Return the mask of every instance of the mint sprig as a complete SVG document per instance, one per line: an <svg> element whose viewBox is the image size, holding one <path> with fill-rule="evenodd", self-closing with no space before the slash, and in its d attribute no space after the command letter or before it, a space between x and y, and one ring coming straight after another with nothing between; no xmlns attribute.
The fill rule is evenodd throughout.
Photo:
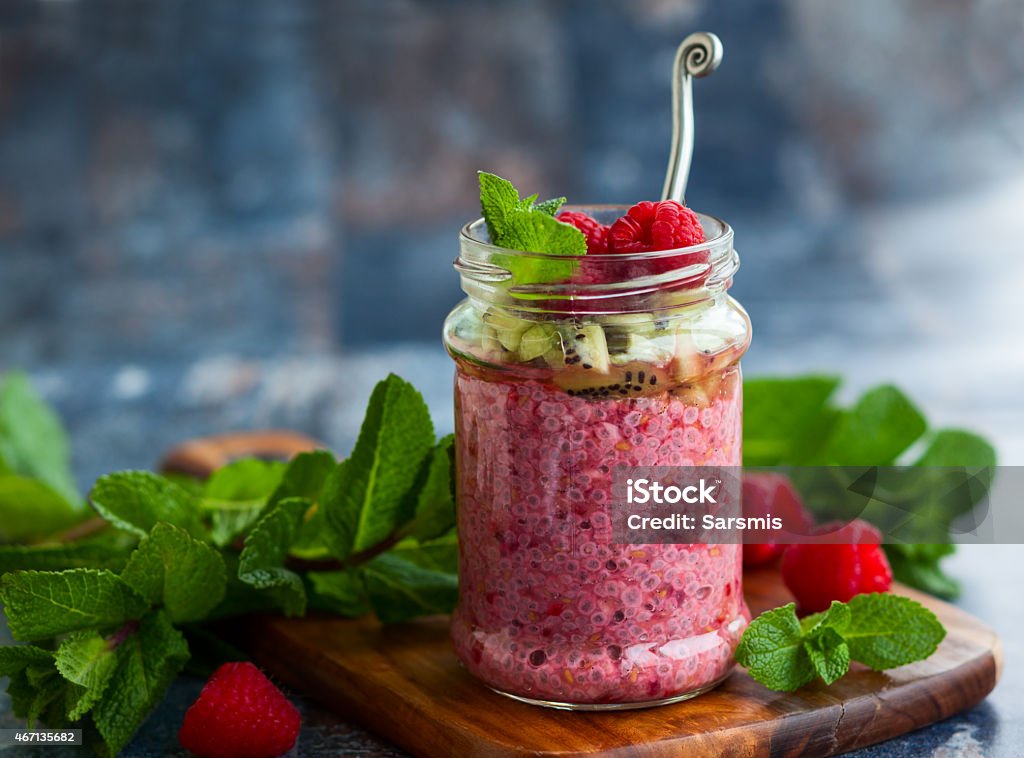
<svg viewBox="0 0 1024 758"><path fill-rule="evenodd" d="M23 426L11 431L19 416L0 414L0 455L0 541L38 539L40 544L0 545L0 599L13 638L33 644L0 647L0 676L9 677L7 689L15 715L52 726L81 725L94 750L103 756L120 753L190 657L184 631L194 640L202 622L269 609L299 617L310 605L353 617L375 612L382 621L401 621L425 614L449 613L455 603L457 588L452 436L437 441L423 397L408 382L391 375L376 387L353 453L341 463L328 451L303 452L288 463L239 460L215 472L206 482L169 478L145 471L123 471L99 477L89 497L93 509L103 520L78 541L57 534L82 519L72 502L56 494L61 474L55 456L43 467L26 464L36 427L51 442L63 433L52 428L48 408L29 402ZM15 376L12 393L23 402L30 392ZM34 517L17 520L10 516L32 511Z"/></svg>
<svg viewBox="0 0 1024 758"><path fill-rule="evenodd" d="M743 636L736 652L736 661L746 667L753 678L771 690L793 691L819 677L829 685L847 673L851 661L858 661L876 670L893 668L930 657L945 636L945 630L932 612L912 599L896 595L876 593L856 596L848 603L834 602L827 611L799 620L793 603L764 612L752 621Z"/></svg>
<svg viewBox="0 0 1024 758"><path fill-rule="evenodd" d="M536 204L536 194L521 200L517 190L510 182L493 174L479 172L480 196L481 208L492 244L509 249L555 256L580 256L586 254L587 246L585 236L572 225L558 221L554 216L566 198L556 198ZM575 260L560 261L523 256L497 255L493 262L511 271L515 285L549 283L568 279L574 273Z"/></svg>
<svg viewBox="0 0 1024 758"><path fill-rule="evenodd" d="M393 374L376 386L353 453L343 462L324 450L300 454L286 464L239 460L214 473L205 483L133 470L100 477L88 499L103 521L85 537L70 540L60 534L40 535L40 545L0 545L0 598L12 636L31 645L0 647L0 675L9 677L8 692L15 715L52 726L80 725L99 754L115 755L123 749L191 656L184 632L195 640L203 622L261 610L301 616L310 606L352 616L376 613L384 622L451 611L457 592L451 436L437 441L424 399L411 385ZM37 509L36 520L63 531L69 524L61 515L72 507L48 485L7 468L0 475L0 482L23 479L40 488L19 490L18 511ZM0 496L0 525L15 508ZM0 540L37 531L0 532Z"/></svg>

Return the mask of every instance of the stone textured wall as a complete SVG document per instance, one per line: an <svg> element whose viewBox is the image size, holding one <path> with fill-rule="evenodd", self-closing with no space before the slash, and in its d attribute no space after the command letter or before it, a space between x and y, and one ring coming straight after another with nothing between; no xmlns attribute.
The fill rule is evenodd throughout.
<svg viewBox="0 0 1024 758"><path fill-rule="evenodd" d="M733 222L748 266L769 279L780 257L797 266L857 266L855 246L831 243L861 209L928 202L937 196L979 191L1024 173L1024 9L1017 0L866 0L862 2L662 0L321 0L64 0L4 0L0 10L0 363L42 366L61 361L175 361L228 352L256 357L357 348L408 340L436 341L440 320L459 293L451 267L457 227L476 212L474 170L484 168L508 175L528 190L597 202L623 202L655 195L661 186L670 130L668 73L676 43L694 28L715 29L726 43L725 66L697 87L698 133L690 202ZM764 289L740 277L737 292L755 300Z"/></svg>

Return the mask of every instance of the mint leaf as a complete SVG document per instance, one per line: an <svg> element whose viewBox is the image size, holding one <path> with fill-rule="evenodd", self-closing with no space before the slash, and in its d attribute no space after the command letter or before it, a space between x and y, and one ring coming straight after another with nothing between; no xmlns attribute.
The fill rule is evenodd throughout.
<svg viewBox="0 0 1024 758"><path fill-rule="evenodd" d="M420 540L427 540L438 537L452 529L455 523L455 511L453 485L451 474L453 463L453 435L448 435L435 446L430 455L426 478L418 492L414 520L408 535Z"/></svg>
<svg viewBox="0 0 1024 758"><path fill-rule="evenodd" d="M31 711L35 710L34 705L37 697L38 691L29 680L25 667L23 667L10 675L7 688L7 694L10 700L12 714L19 718L28 718Z"/></svg>
<svg viewBox="0 0 1024 758"><path fill-rule="evenodd" d="M298 532L293 539L291 550L293 554L305 557L321 557L326 554L328 529L323 508L319 507L321 492L328 476L334 471L338 464L333 454L325 450L319 450L298 454L288 464L281 482L268 501L267 510L283 500L290 498L303 498L314 504L301 523Z"/></svg>
<svg viewBox="0 0 1024 758"><path fill-rule="evenodd" d="M581 256L587 253L586 237L572 225L557 221L552 215L561 205L562 198L546 201L539 206L534 206L535 195L520 201L518 190L507 180L485 172L479 172L481 208L492 244L509 249L542 254L546 256ZM559 261L541 257L495 255L493 262L511 272L515 284L533 284L560 281L570 278L576 265L574 260Z"/></svg>
<svg viewBox="0 0 1024 758"><path fill-rule="evenodd" d="M252 526L259 517L268 498L279 485L285 470L285 463L252 459L239 459L214 472L204 485L201 495L202 508L210 512L211 524L211 536L215 544L222 547L229 544Z"/></svg>
<svg viewBox="0 0 1024 758"><path fill-rule="evenodd" d="M106 570L73 569L61 572L42 572L32 571L9 573L0 578L0 596L12 635L18 640L35 640L75 631L120 624L127 620L139 617L147 608L147 603L116 575Z"/></svg>
<svg viewBox="0 0 1024 758"><path fill-rule="evenodd" d="M64 497L42 481L15 475L0 475L0 542L17 542L51 534L66 529L81 520L82 511L72 507Z"/></svg>
<svg viewBox="0 0 1024 758"><path fill-rule="evenodd" d="M116 572L122 569L134 544L134 538L111 529L111 533L78 542L65 544L25 545L14 545L0 546L0 574L18 570L46 570L57 571L72 568L105 568Z"/></svg>
<svg viewBox="0 0 1024 758"><path fill-rule="evenodd" d="M193 496L183 488L162 477L143 471L126 471L103 476L96 483L90 495L91 504L99 514L116 527L145 537L158 522L163 521L182 528L197 537L204 533L198 517L198 506Z"/></svg>
<svg viewBox="0 0 1024 758"><path fill-rule="evenodd" d="M31 728L43 707L57 696L55 691L41 692L38 685L42 677L33 675L34 681L30 681L27 666L10 675L10 679L7 683L7 696L10 700L10 711L18 718L29 719Z"/></svg>
<svg viewBox="0 0 1024 758"><path fill-rule="evenodd" d="M458 548L456 534L453 530L440 537L426 541L419 541L412 539L403 540L390 550L388 554L407 561L421 567L455 575L458 570Z"/></svg>
<svg viewBox="0 0 1024 758"><path fill-rule="evenodd" d="M932 612L913 600L897 595L875 593L855 596L848 602L852 620L842 634L849 647L850 657L876 670L892 668L926 658L933 653L946 634L945 629Z"/></svg>
<svg viewBox="0 0 1024 758"><path fill-rule="evenodd" d="M222 600L225 590L225 566L220 554L208 545L193 538L185 531L170 524L160 522L156 525L133 553L121 575L122 580L130 586L151 605L162 605L171 621L177 623L202 620Z"/></svg>
<svg viewBox="0 0 1024 758"><path fill-rule="evenodd" d="M857 595L846 605L835 600L827 611L798 620L793 603L763 613L752 622L744 633L736 652L736 660L747 668L752 677L770 689L792 691L818 676L830 684L845 674L851 660L857 660L877 670L895 667L926 658L933 653L946 632L933 613L908 598L886 594Z"/></svg>
<svg viewBox="0 0 1024 758"><path fill-rule="evenodd" d="M850 624L851 612L847 604L834 600L826 611L809 615L800 620L802 633L807 637L811 637L822 632L826 629L832 629L842 633Z"/></svg>
<svg viewBox="0 0 1024 758"><path fill-rule="evenodd" d="M262 502L241 504L234 507L224 507L211 511L210 537L216 546L222 548L229 545L247 532L258 519L265 504Z"/></svg>
<svg viewBox="0 0 1024 758"><path fill-rule="evenodd" d="M786 605L766 612L754 619L744 633L736 652L736 660L748 669L748 673L756 680L771 690L792 691L814 679L816 671L803 644L803 633L795 611L795 603Z"/></svg>
<svg viewBox="0 0 1024 758"><path fill-rule="evenodd" d="M80 497L70 469L67 438L59 419L33 389L27 377L19 372L10 372L0 384L0 469L38 480L48 486L68 503L80 503Z"/></svg>
<svg viewBox="0 0 1024 758"><path fill-rule="evenodd" d="M67 685L55 669L53 661L45 663L37 663L29 664L20 675L11 679L22 677L31 692L27 697L22 696L24 712L20 714L27 719L29 728L35 728L37 720L41 718L47 723L60 726L66 721L63 704L67 693ZM9 685L8 691L14 704L15 698Z"/></svg>
<svg viewBox="0 0 1024 758"><path fill-rule="evenodd" d="M95 631L73 633L62 642L55 656L55 666L64 679L77 686L70 693L67 717L73 721L80 719L100 700L117 666L117 660L114 647Z"/></svg>
<svg viewBox="0 0 1024 758"><path fill-rule="evenodd" d="M419 615L448 613L454 608L457 597L457 579L454 575L423 568L395 556L384 554L369 562L362 570L371 604L380 621L387 623L403 621Z"/></svg>
<svg viewBox="0 0 1024 758"><path fill-rule="evenodd" d="M577 263L573 258L587 254L586 239L581 231L571 225L559 221L541 212L531 211L519 213L511 217L508 234L494 243L501 247L531 253L539 253L546 257L538 257L498 254L493 256L493 263L511 272L515 285L540 284L568 280L574 273ZM551 256L573 257L563 261L551 258Z"/></svg>
<svg viewBox="0 0 1024 758"><path fill-rule="evenodd" d="M510 215L521 209L519 194L512 183L496 175L480 171L478 174L481 208L492 244L499 244L497 240L503 238L508 232Z"/></svg>
<svg viewBox="0 0 1024 758"><path fill-rule="evenodd" d="M834 628L826 627L804 642L804 648L810 661L816 672L827 684L831 684L842 676L849 670L850 654L847 644L843 638Z"/></svg>
<svg viewBox="0 0 1024 758"><path fill-rule="evenodd" d="M15 716L28 719L30 728L34 727L36 719L42 717L48 726L59 727L67 723L63 703L71 694L71 686L62 681L54 666L54 654L50 651L30 646L13 646L0 649L0 677L9 677L7 692L11 702L11 710Z"/></svg>
<svg viewBox="0 0 1024 758"><path fill-rule="evenodd" d="M828 405L839 383L838 378L827 376L808 376L797 378L763 378L746 380L743 385L744 403L743 447L744 466L767 466L802 463L805 454L827 436L838 413Z"/></svg>
<svg viewBox="0 0 1024 758"><path fill-rule="evenodd" d="M267 591L279 604L285 615L296 616L304 614L307 600L304 586L300 575L284 567L292 542L298 531L303 518L310 505L309 501L301 498L289 498L278 503L273 510L262 517L247 537L240 558L238 576L244 582L260 590Z"/></svg>
<svg viewBox="0 0 1024 758"><path fill-rule="evenodd" d="M428 409L421 395L408 383L393 374L374 388L357 442L351 456L336 467L325 483L321 504L332 532L332 552L341 559L380 543L414 515L415 503L408 495L422 464L433 447L434 433Z"/></svg>
<svg viewBox="0 0 1024 758"><path fill-rule="evenodd" d="M137 631L118 645L116 651L117 667L98 703L92 708L92 719L104 742L105 754L115 757L126 746L155 705L162 699L167 688L188 660L189 651L184 639L162 612L152 612L142 618Z"/></svg>
<svg viewBox="0 0 1024 758"><path fill-rule="evenodd" d="M309 572L308 577L312 584L314 592L310 602L317 608L353 618L360 617L370 612L371 608L366 592L366 586L359 571L334 571L332 572Z"/></svg>
<svg viewBox="0 0 1024 758"><path fill-rule="evenodd" d="M327 478L337 465L334 455L327 450L317 450L298 454L287 464L280 483L270 498L270 503L274 504L288 498L303 498L316 502Z"/></svg>
<svg viewBox="0 0 1024 758"><path fill-rule="evenodd" d="M280 483L286 468L286 464L278 461L266 461L258 459L246 458L234 461L216 470L205 483L202 490L202 497L207 500L220 501L235 501L266 500Z"/></svg>
<svg viewBox="0 0 1024 758"><path fill-rule="evenodd" d="M906 544L890 543L883 546L896 580L934 595L948 599L956 598L960 593L960 585L956 580L946 574L940 564L941 559L955 552L955 546L949 543L933 544Z"/></svg>
<svg viewBox="0 0 1024 758"><path fill-rule="evenodd" d="M540 203L532 204L531 209L551 216L555 216L566 201L566 197L560 197L558 198L552 198Z"/></svg>
<svg viewBox="0 0 1024 758"><path fill-rule="evenodd" d="M954 429L944 429L936 432L931 438L928 446L915 465L922 466L955 467L959 466L972 467L995 467L997 462L996 452L992 446L982 438L970 432Z"/></svg>
<svg viewBox="0 0 1024 758"><path fill-rule="evenodd" d="M271 595L242 580L239 576L240 553L224 552L222 556L226 570L226 587L224 596L218 606L211 611L208 620L212 620L260 612L277 612L280 608L280 601Z"/></svg>
<svg viewBox="0 0 1024 758"><path fill-rule="evenodd" d="M10 677L24 670L26 666L35 663L47 663L53 661L54 654L50 651L31 645L10 645L0 647L0 677Z"/></svg>
<svg viewBox="0 0 1024 758"><path fill-rule="evenodd" d="M833 434L824 445L818 457L820 463L847 466L859 466L890 465L926 431L926 421L916 407L899 389L890 385L883 385L867 391L850 410L844 412Z"/></svg>

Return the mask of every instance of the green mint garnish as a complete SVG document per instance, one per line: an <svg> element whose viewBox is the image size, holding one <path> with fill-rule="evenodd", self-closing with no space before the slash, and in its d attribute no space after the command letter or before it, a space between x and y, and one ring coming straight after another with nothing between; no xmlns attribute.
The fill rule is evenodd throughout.
<svg viewBox="0 0 1024 758"><path fill-rule="evenodd" d="M580 256L586 254L586 239L580 231L571 225L556 220L554 216L566 198L551 199L535 205L536 194L522 200L515 187L505 179L485 172L479 172L481 208L492 244L509 249L559 256ZM564 262L535 259L517 256L497 256L494 262L510 271L515 284L539 284L566 280L573 274L575 263L571 259Z"/></svg>
<svg viewBox="0 0 1024 758"><path fill-rule="evenodd" d="M765 612L751 622L736 652L736 659L754 679L770 689L784 691L793 691L819 677L829 685L846 673L852 659L877 670L892 668L928 658L945 636L945 630L933 613L915 601L898 595L876 593L856 596L848 603L833 602L828 611L798 620L793 603Z"/></svg>

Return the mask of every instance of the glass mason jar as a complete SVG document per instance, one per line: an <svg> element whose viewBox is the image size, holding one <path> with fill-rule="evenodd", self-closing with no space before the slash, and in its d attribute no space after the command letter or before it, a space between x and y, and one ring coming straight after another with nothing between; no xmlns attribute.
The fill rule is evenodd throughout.
<svg viewBox="0 0 1024 758"><path fill-rule="evenodd" d="M615 466L739 466L741 462L741 357L750 342L750 321L743 308L726 293L739 264L730 227L720 219L698 214L708 241L685 249L652 253L592 255L571 259L574 276L558 283L521 284L509 273L524 266L566 265L567 258L502 249L490 244L482 219L463 227L457 268L466 297L445 320L444 345L456 363L455 416L460 595L451 630L457 655L470 672L498 692L535 704L574 709L608 709L649 706L682 700L712 688L732 670L734 650L750 617L743 599L741 545L623 545L613 542L611 526L612 476ZM576 207L606 224L626 213L626 207Z"/></svg>

